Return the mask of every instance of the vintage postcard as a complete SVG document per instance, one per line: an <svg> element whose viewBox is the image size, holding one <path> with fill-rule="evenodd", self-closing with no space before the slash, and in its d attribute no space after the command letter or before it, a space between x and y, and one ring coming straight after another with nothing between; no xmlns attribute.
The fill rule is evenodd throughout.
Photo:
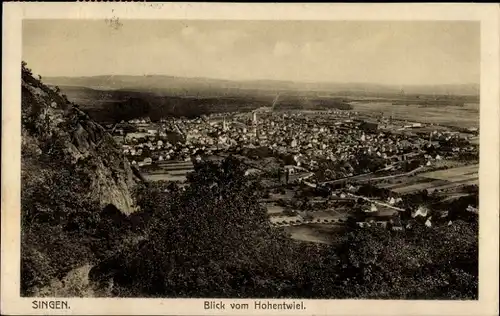
<svg viewBox="0 0 500 316"><path fill-rule="evenodd" d="M36 3L3 4L1 314L15 315L498 315L499 99L499 10L496 4L372 4Z"/></svg>

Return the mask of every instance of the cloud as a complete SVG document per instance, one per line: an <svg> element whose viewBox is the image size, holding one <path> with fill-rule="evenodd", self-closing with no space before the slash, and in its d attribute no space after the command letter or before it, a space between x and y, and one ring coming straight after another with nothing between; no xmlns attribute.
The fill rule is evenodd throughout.
<svg viewBox="0 0 500 316"><path fill-rule="evenodd" d="M153 21L127 21L119 31L108 27L103 21L52 21L23 22L23 57L32 69L44 76L61 75L130 74L154 73L194 77L198 76L237 79L256 79L260 78L317 81L328 81L398 83L437 83L479 81L479 27L460 24L458 30L452 25L445 28L441 24L392 22L382 27L377 23L355 22L344 23L302 24L298 27L290 27L290 23L272 22Z"/></svg>

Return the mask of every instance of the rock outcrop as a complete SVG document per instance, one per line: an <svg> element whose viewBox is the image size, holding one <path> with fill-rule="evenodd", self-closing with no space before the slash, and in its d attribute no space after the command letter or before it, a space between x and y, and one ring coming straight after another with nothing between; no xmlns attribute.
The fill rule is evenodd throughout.
<svg viewBox="0 0 500 316"><path fill-rule="evenodd" d="M60 162L61 170L65 166L77 165L84 170L89 183L88 192L83 198L89 198L99 203L103 208L111 204L125 214L130 214L136 210L132 192L137 180L127 160L123 155L111 136L102 126L95 122L75 105L68 101L66 97L60 94L57 88L53 90L31 75L29 69L23 68L22 77L22 163L23 179L36 179L43 183L43 173L40 169L45 168L44 159L53 159L52 164ZM52 168L52 172L57 172L57 168Z"/></svg>

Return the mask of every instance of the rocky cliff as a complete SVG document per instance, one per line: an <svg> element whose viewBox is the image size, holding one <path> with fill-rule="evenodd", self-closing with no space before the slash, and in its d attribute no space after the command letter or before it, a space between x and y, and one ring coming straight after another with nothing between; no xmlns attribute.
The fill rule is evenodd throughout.
<svg viewBox="0 0 500 316"><path fill-rule="evenodd" d="M88 199L97 203L103 208L111 204L125 214L130 214L136 210L132 192L136 183L136 179L128 162L119 149L110 134L100 125L90 119L88 115L79 109L77 105L70 103L65 96L60 94L57 88L53 90L31 75L31 71L23 65L22 76L22 165L23 181L44 183L49 174L66 171L78 166L86 180L86 192L79 196L82 199Z"/></svg>

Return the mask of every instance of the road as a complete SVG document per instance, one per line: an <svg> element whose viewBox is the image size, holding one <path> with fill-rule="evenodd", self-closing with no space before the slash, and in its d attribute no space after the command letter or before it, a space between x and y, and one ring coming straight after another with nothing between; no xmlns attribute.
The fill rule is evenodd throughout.
<svg viewBox="0 0 500 316"><path fill-rule="evenodd" d="M401 212L405 212L407 210L400 208L396 207L390 204L378 201L362 196L355 195L351 193L347 193L346 195L358 199L362 199L371 203L393 209Z"/></svg>

